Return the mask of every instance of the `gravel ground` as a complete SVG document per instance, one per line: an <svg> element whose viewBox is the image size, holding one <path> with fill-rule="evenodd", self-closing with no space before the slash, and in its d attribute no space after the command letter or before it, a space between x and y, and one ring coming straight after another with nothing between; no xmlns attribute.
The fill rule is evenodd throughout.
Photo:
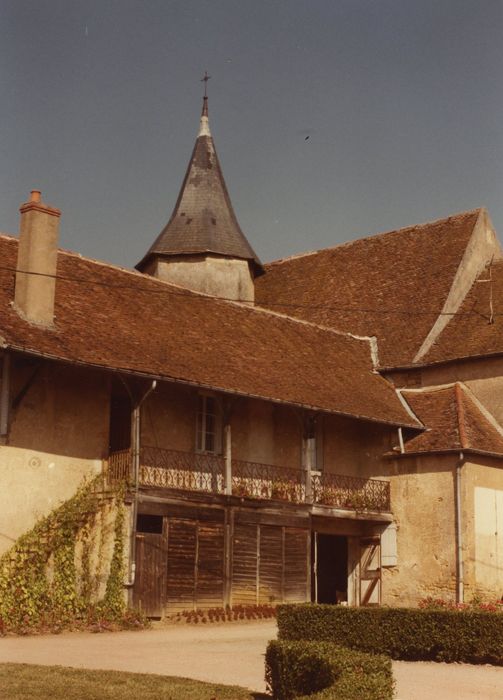
<svg viewBox="0 0 503 700"><path fill-rule="evenodd" d="M69 666L78 668L105 669L179 676L206 681L238 685L258 691L264 691L264 654L267 641L276 636L276 626L273 620L242 623L233 623L208 626L158 626L153 629L140 632L124 632L97 634L87 633L74 633L36 637L6 637L0 639L0 662L11 662ZM398 700L503 700L503 667L450 664L394 662Z"/></svg>

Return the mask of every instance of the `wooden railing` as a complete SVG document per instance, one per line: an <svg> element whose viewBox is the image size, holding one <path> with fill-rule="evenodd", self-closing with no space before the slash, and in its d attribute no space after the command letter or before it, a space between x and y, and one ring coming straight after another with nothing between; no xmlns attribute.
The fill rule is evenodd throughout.
<svg viewBox="0 0 503 700"><path fill-rule="evenodd" d="M269 500L287 501L293 503L311 503L355 511L390 512L390 483L384 480L368 479L325 472L311 474L311 484L306 484L306 470L295 469L233 459L231 463L231 494L237 496ZM145 446L140 449L139 486L167 488L223 494L227 492L225 478L225 460L221 456L204 453L193 453ZM129 449L110 454L107 463L107 474L110 481L125 481L130 484L134 482L132 454Z"/></svg>

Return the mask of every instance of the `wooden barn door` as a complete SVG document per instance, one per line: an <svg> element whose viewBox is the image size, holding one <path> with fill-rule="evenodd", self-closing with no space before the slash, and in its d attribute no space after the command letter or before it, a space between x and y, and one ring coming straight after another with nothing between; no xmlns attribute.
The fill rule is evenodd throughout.
<svg viewBox="0 0 503 700"><path fill-rule="evenodd" d="M135 562L136 566L135 581L133 592L133 605L149 617L161 617L163 613L164 601L164 594L166 586L167 553L165 525L161 517L158 526L148 524L145 529L156 529L161 531L153 532L138 532L136 536L136 555Z"/></svg>
<svg viewBox="0 0 503 700"><path fill-rule="evenodd" d="M197 533L197 561L195 591L196 606L200 608L223 607L224 601L224 561L225 557L224 542L224 523L199 522Z"/></svg>
<svg viewBox="0 0 503 700"><path fill-rule="evenodd" d="M282 564L284 553L284 528L268 525L261 525L259 528L259 546L258 551L259 555L258 578L258 604L275 604L283 601L283 593L284 567Z"/></svg>
<svg viewBox="0 0 503 700"><path fill-rule="evenodd" d="M309 566L309 531L301 529L264 524L235 523L234 528L232 566L232 605L277 604L281 602L304 602L309 599L310 593Z"/></svg>
<svg viewBox="0 0 503 700"><path fill-rule="evenodd" d="M195 609L195 595L197 556L197 521L171 518L168 521L168 547L166 604L169 612Z"/></svg>
<svg viewBox="0 0 503 700"><path fill-rule="evenodd" d="M166 602L169 611L200 609L212 607L222 607L224 603L224 524L219 523L185 519L170 518L168 524L167 596Z"/></svg>
<svg viewBox="0 0 503 700"><path fill-rule="evenodd" d="M379 537L370 537L360 539L360 606L380 605L381 601L381 550Z"/></svg>
<svg viewBox="0 0 503 700"><path fill-rule="evenodd" d="M257 552L259 541L258 536L259 526L252 524L236 523L234 527L232 569L232 605L256 605L258 598L258 559Z"/></svg>
<svg viewBox="0 0 503 700"><path fill-rule="evenodd" d="M284 602L295 603L305 602L310 600L310 590L311 586L310 577L310 532L304 529L296 528L284 528L284 578L283 598Z"/></svg>

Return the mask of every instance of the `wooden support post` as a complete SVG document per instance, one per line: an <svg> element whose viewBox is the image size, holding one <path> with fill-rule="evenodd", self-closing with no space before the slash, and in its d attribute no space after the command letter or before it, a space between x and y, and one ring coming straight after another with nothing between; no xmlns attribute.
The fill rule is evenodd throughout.
<svg viewBox="0 0 503 700"><path fill-rule="evenodd" d="M260 562L261 558L260 554L261 542L261 533L260 524L257 524L256 529L257 534L256 539L257 544L256 547L256 580L255 578L256 586L256 605L259 606L260 596Z"/></svg>
<svg viewBox="0 0 503 700"><path fill-rule="evenodd" d="M10 387L11 365L11 358L10 354L6 352L3 356L0 402L0 437L4 438L7 436L9 424L10 400Z"/></svg>
<svg viewBox="0 0 503 700"><path fill-rule="evenodd" d="M310 517L310 528L307 534L306 541L306 593L305 602L312 602L312 592L313 570L314 562L312 556L312 550L313 548L312 539L314 536L312 529L312 520Z"/></svg>
<svg viewBox="0 0 503 700"><path fill-rule="evenodd" d="M232 494L232 461L231 426L229 422L227 421L224 427L224 449L225 471L225 492L228 496Z"/></svg>
<svg viewBox="0 0 503 700"><path fill-rule="evenodd" d="M312 482L312 461L313 457L312 442L314 439L309 429L310 423L313 420L311 416L305 414L303 423L302 442L302 466L304 471L305 485L305 499L306 503L313 503Z"/></svg>
<svg viewBox="0 0 503 700"><path fill-rule="evenodd" d="M232 607L232 560L233 548L234 526L234 511L232 507L229 507L225 513L224 551L224 606Z"/></svg>

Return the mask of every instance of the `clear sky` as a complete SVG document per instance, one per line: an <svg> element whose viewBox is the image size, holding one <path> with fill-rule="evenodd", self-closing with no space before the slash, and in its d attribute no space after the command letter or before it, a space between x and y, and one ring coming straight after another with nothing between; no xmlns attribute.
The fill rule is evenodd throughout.
<svg viewBox="0 0 503 700"><path fill-rule="evenodd" d="M485 204L497 229L503 239L503 0L0 0L0 231L16 233L19 205L33 188L42 189L44 201L62 209L61 246L95 258L133 267L166 223L173 208L197 132L204 70L209 71L210 124L231 197L243 231L263 261L335 244L369 234L431 220Z"/></svg>

